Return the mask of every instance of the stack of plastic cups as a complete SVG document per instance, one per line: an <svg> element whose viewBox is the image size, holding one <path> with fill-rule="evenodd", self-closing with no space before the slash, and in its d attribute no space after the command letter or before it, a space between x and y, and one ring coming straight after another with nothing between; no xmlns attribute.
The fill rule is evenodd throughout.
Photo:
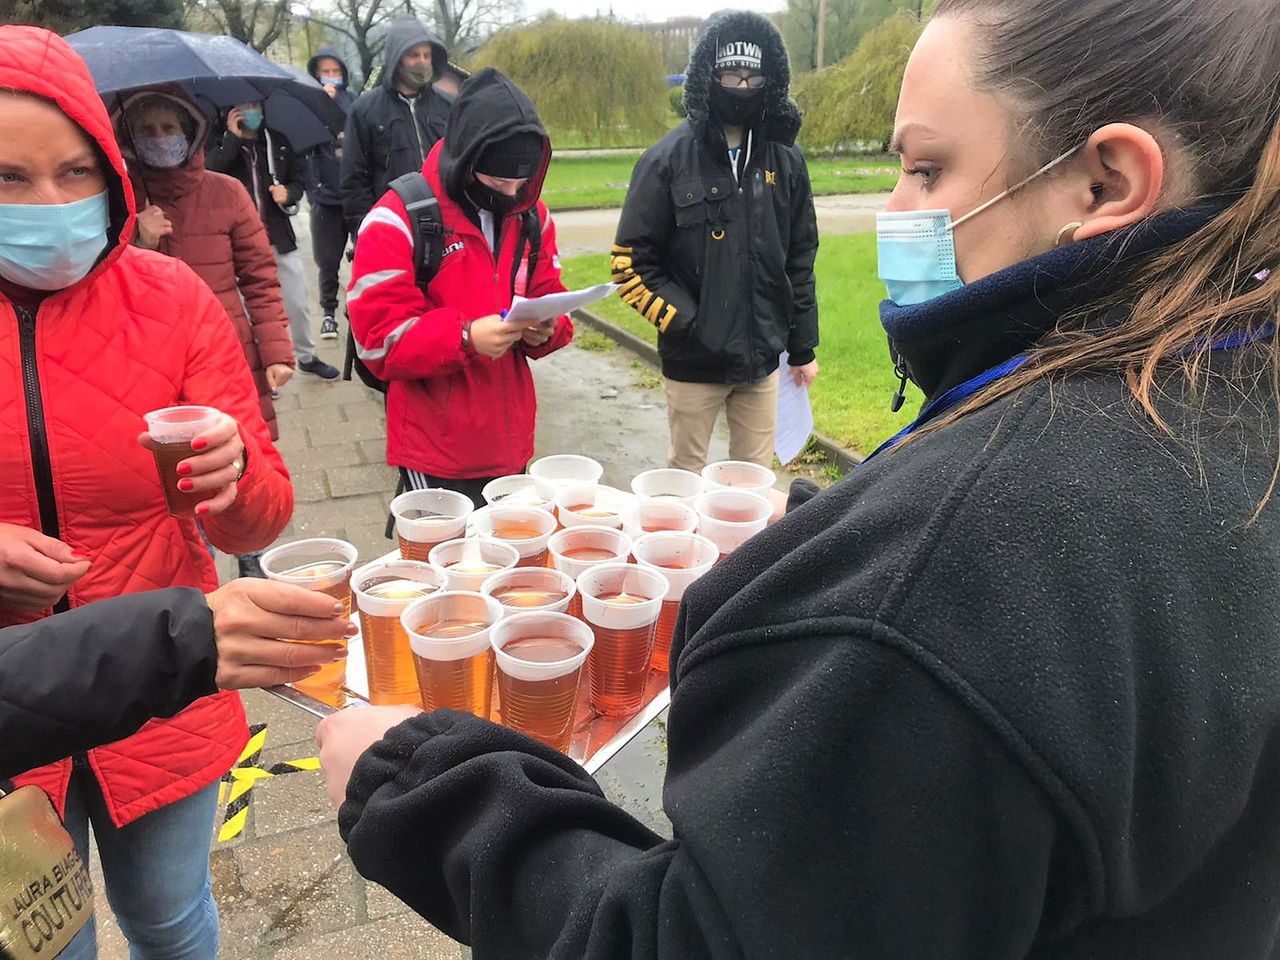
<svg viewBox="0 0 1280 960"><path fill-rule="evenodd" d="M727 488L757 493L766 497L776 482L776 476L772 470L751 462L730 460L713 463L706 466L702 472L708 491L721 488Z"/></svg>
<svg viewBox="0 0 1280 960"><path fill-rule="evenodd" d="M478 535L507 542L516 548L520 557L517 565L523 567L546 566L548 562L547 542L558 527L554 514L535 507L503 504L489 506L473 514L473 525Z"/></svg>
<svg viewBox="0 0 1280 960"><path fill-rule="evenodd" d="M574 715L583 665L594 644L594 634L582 621L561 613L540 611L517 613L504 619L493 628L490 641L496 657L501 719L503 724L536 739L564 753L568 752L572 736Z"/></svg>
<svg viewBox="0 0 1280 960"><path fill-rule="evenodd" d="M762 495L734 489L716 489L703 494L696 499L695 508L699 516L698 532L715 543L723 559L756 534L765 529L772 514L772 504Z"/></svg>
<svg viewBox="0 0 1280 960"><path fill-rule="evenodd" d="M408 560L427 561L432 548L439 544L465 535L468 518L475 508L469 497L454 491L439 489L407 491L393 499L390 506L395 523L402 558Z"/></svg>
<svg viewBox="0 0 1280 960"><path fill-rule="evenodd" d="M653 651L650 662L652 668L664 672L669 670L670 646L680 605L687 589L698 579L713 567L719 558L719 550L715 543L705 537L695 534L678 532L658 532L643 535L633 544L633 555L640 567L656 569L665 576L670 586L663 603L656 627Z"/></svg>
<svg viewBox="0 0 1280 960"><path fill-rule="evenodd" d="M582 526L560 531L551 538L548 545L554 569L560 570L576 580L585 571L595 565L603 563L624 562L629 555L632 547L632 539L620 530L602 527ZM575 593L567 610L572 615L582 618L581 596Z"/></svg>
<svg viewBox="0 0 1280 960"><path fill-rule="evenodd" d="M596 484L568 484L561 487L556 496L557 514L561 527L590 526L609 527L620 530L622 524L622 511L636 501L634 495L608 486Z"/></svg>
<svg viewBox="0 0 1280 960"><path fill-rule="evenodd" d="M689 503L697 496L705 491L706 483L699 474L684 470L672 468L661 468L642 472L631 480L631 489L639 497L647 499L671 499Z"/></svg>
<svg viewBox="0 0 1280 960"><path fill-rule="evenodd" d="M566 613L572 600L576 595L576 584L573 578L560 570L549 568L516 568L491 575L481 586L481 593L492 597L502 603L506 615L530 611Z"/></svg>
<svg viewBox="0 0 1280 960"><path fill-rule="evenodd" d="M520 558L519 551L509 543L492 539L475 537L455 540L439 544L430 551L429 563L446 576L448 590L478 592L484 581L493 574L516 566Z"/></svg>
<svg viewBox="0 0 1280 960"><path fill-rule="evenodd" d="M583 619L595 634L595 645L588 663L592 707L603 716L622 717L634 715L643 702L649 674L657 620L670 585L665 576L655 569L620 563L606 563L591 568L578 577L578 590L582 601Z"/></svg>
<svg viewBox="0 0 1280 960"><path fill-rule="evenodd" d="M400 618L412 601L444 589L446 578L440 571L424 562L399 560L383 561L372 562L356 570L352 577L352 590L360 615L370 702L376 705L412 704L422 705L412 651Z"/></svg>
<svg viewBox="0 0 1280 960"><path fill-rule="evenodd" d="M448 591L416 600L406 608L401 620L410 642L423 706L429 710L446 708L468 712L487 719L491 711L494 663L490 639L492 627L502 618L502 605L495 599L474 592Z"/></svg>

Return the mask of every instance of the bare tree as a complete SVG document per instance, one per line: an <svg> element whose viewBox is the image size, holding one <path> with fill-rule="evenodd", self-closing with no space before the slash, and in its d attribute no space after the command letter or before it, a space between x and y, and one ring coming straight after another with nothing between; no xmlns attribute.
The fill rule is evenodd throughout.
<svg viewBox="0 0 1280 960"><path fill-rule="evenodd" d="M404 0L405 7L410 9L433 29L451 51L457 44L470 44L479 42L500 28L513 22L520 16L521 0Z"/></svg>
<svg viewBox="0 0 1280 960"><path fill-rule="evenodd" d="M291 16L289 0L189 0L187 8L187 23L195 26L210 25L217 31L233 37L260 52L264 52L286 32Z"/></svg>
<svg viewBox="0 0 1280 960"><path fill-rule="evenodd" d="M360 74L366 85L373 74L374 65L381 53L385 42L385 27L390 20L405 15L403 0L330 0L322 6L316 5L309 8L307 14L308 19L350 40L355 47L360 63Z"/></svg>

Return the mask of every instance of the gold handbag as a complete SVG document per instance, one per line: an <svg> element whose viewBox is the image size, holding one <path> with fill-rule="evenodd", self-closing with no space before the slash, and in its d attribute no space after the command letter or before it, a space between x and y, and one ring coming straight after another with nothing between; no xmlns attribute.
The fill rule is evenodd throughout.
<svg viewBox="0 0 1280 960"><path fill-rule="evenodd" d="M85 925L93 914L93 898L88 866L83 862L45 792L33 786L23 786L7 794L0 790L0 960L48 960L58 955Z"/></svg>

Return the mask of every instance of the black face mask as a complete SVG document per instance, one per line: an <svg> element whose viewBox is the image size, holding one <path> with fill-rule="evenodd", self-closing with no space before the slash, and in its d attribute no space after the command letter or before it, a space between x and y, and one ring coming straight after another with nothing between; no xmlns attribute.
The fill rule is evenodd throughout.
<svg viewBox="0 0 1280 960"><path fill-rule="evenodd" d="M513 212L523 201L524 187L513 196L509 196L484 185L478 181L474 181L467 189L467 194L472 203L478 208L490 212L496 217L501 218Z"/></svg>
<svg viewBox="0 0 1280 960"><path fill-rule="evenodd" d="M746 88L728 89L713 81L710 91L709 103L712 116L721 123L731 126L745 126L757 119L763 105L763 88L757 89Z"/></svg>

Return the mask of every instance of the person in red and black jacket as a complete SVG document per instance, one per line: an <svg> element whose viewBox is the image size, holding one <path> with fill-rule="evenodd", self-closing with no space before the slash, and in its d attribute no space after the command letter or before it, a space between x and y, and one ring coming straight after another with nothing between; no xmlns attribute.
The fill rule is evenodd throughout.
<svg viewBox="0 0 1280 960"><path fill-rule="evenodd" d="M405 487L443 487L456 490L481 503L480 490L491 478L523 471L533 452L536 397L528 360L542 357L570 343L574 329L567 316L531 328L508 324L501 315L517 295L530 298L563 291L553 222L539 196L551 155L550 141L530 99L502 73L486 68L463 86L444 139L433 148L421 170L439 201L445 232L441 263L425 295L415 281L413 240L408 215L397 193L387 192L362 222L347 300L358 356L376 376L389 382L387 462L400 468ZM523 214L536 208L540 229L539 251L531 277Z"/></svg>

